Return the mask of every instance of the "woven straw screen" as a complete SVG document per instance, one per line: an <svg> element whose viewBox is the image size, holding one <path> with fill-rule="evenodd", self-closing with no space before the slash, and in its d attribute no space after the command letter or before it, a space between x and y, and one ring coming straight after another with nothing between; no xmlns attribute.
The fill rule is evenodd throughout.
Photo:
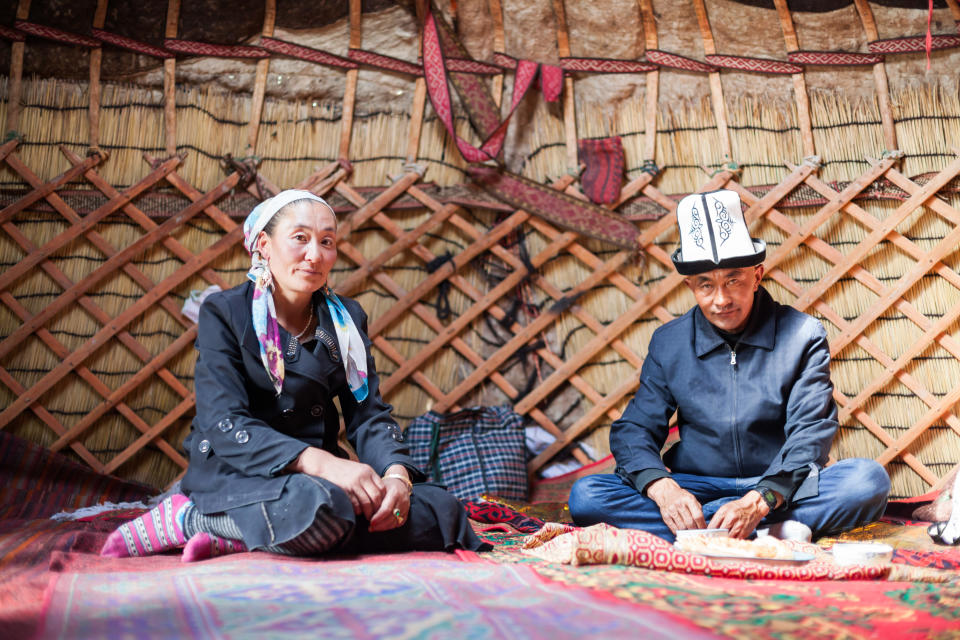
<svg viewBox="0 0 960 640"><path fill-rule="evenodd" d="M425 411L506 402L559 439L531 463L531 471L572 452L581 463L591 460L576 443L587 442L594 456L606 452L606 429L631 397L651 332L694 302L666 257L677 241L664 182L683 192L727 186L741 192L753 230L770 244L766 285L776 298L820 317L829 331L842 428L833 448L834 457L869 456L886 463L896 495L915 495L928 489L960 460L956 406L960 365L956 317L960 313L957 241L960 206L956 191L960 163L945 153L919 165L915 158L783 166L775 182L746 188L744 175L666 166L657 178L639 171L628 147L629 182L623 197L638 196L642 252L637 256L564 231L523 212L442 204L417 172L366 139L387 137L410 124L404 115L379 114L356 120L357 153L378 152L368 163L358 154L350 181L310 143L334 137L340 123L332 117L304 120L301 105L266 102L265 120L288 138L275 144L290 151L264 161L259 174L285 186L308 184L340 205L341 259L333 276L339 291L357 298L367 309L385 396L402 424ZM68 450L94 468L162 486L176 478L186 463L180 446L193 412L192 378L194 325L179 312L190 291L241 283L249 262L239 244L238 221L255 202L256 181L243 190L241 173L220 167L222 135L208 133L242 110L235 97L183 92L177 106L184 116L210 119L183 158L164 156L158 132L125 122L132 110L143 109L137 120L149 123L150 107L103 108L105 158L82 155L84 133L73 107L86 99L75 87L54 82L28 84L27 143L4 145L0 292L2 428L54 448ZM424 177L442 185L461 182L455 164L444 159L444 141L428 119L422 137ZM541 147L531 154L529 176L549 177L562 134L544 114ZM674 126L660 136L663 148L677 148L710 112L671 112ZM744 147L743 164L770 165L780 141L772 133L764 143ZM149 104L142 90L114 88L108 94L116 103ZM954 96L948 118L933 121L960 130L960 105ZM556 188L578 193L567 175L552 182ZM765 140L759 127L741 133ZM898 168L913 163L913 181ZM371 193L353 185L365 183L381 187ZM909 96L919 104L931 96Z"/></svg>

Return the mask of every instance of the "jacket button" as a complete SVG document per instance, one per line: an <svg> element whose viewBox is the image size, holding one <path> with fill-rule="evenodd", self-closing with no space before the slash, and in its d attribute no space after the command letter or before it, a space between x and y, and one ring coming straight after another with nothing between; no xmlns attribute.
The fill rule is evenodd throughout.
<svg viewBox="0 0 960 640"><path fill-rule="evenodd" d="M235 439L238 443L243 444L249 441L249 434L246 430L242 430L237 431L235 435Z"/></svg>
<svg viewBox="0 0 960 640"><path fill-rule="evenodd" d="M295 412L293 408L288 408L286 409L285 409L281 412L283 417L287 419L289 419L293 417Z"/></svg>
<svg viewBox="0 0 960 640"><path fill-rule="evenodd" d="M388 425L386 428L390 433L392 437L395 441L402 442L404 441L404 436L401 430L397 425Z"/></svg>
<svg viewBox="0 0 960 640"><path fill-rule="evenodd" d="M208 440L204 439L198 443L198 449L200 453L206 453L210 451L211 445Z"/></svg>
<svg viewBox="0 0 960 640"><path fill-rule="evenodd" d="M230 418L224 418L218 422L217 426L219 430L225 433L230 431L233 429L234 425Z"/></svg>
<svg viewBox="0 0 960 640"><path fill-rule="evenodd" d="M310 412L312 416L317 417L321 416L323 413L323 407L320 405L315 405L311 408Z"/></svg>

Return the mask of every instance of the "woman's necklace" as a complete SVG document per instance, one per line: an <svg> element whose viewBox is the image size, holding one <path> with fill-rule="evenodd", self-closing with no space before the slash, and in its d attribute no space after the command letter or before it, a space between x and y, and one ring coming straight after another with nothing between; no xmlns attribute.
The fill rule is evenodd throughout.
<svg viewBox="0 0 960 640"><path fill-rule="evenodd" d="M314 316L313 303L310 306L310 311L308 321L302 331L294 337L298 341L305 335L310 328L312 324Z"/></svg>

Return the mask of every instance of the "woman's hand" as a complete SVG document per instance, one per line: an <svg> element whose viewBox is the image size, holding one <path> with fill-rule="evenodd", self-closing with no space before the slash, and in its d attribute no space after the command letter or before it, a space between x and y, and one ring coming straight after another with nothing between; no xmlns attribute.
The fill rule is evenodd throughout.
<svg viewBox="0 0 960 640"><path fill-rule="evenodd" d="M412 492L408 474L406 468L401 465L393 465L387 469L383 481L387 488L386 494L378 510L370 520L370 532L385 531L402 526L408 518L410 505L410 496ZM407 479L406 483L402 478L386 476L398 476Z"/></svg>
<svg viewBox="0 0 960 640"><path fill-rule="evenodd" d="M385 497L396 492L396 488L392 486L392 491L388 491L388 486L369 465L337 457L327 451L314 447L307 447L288 468L292 471L298 472L326 479L345 491L353 506L355 514L362 515L372 523L375 515L382 511ZM388 512L392 519L392 506ZM390 486L401 481L393 480ZM403 510L404 518L407 510Z"/></svg>

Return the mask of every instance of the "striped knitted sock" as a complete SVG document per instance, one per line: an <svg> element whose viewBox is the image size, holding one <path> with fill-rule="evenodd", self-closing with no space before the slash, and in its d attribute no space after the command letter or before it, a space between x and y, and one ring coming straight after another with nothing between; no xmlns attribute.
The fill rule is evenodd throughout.
<svg viewBox="0 0 960 640"><path fill-rule="evenodd" d="M183 532L183 521L187 511L193 508L193 503L185 495L175 494L163 500L161 504L139 517L122 525L109 536L100 553L101 556L116 557L144 556L159 553L184 546L187 541Z"/></svg>
<svg viewBox="0 0 960 640"><path fill-rule="evenodd" d="M203 531L192 536L186 543L181 560L185 562L192 562L228 554L249 551L242 541L223 538Z"/></svg>

